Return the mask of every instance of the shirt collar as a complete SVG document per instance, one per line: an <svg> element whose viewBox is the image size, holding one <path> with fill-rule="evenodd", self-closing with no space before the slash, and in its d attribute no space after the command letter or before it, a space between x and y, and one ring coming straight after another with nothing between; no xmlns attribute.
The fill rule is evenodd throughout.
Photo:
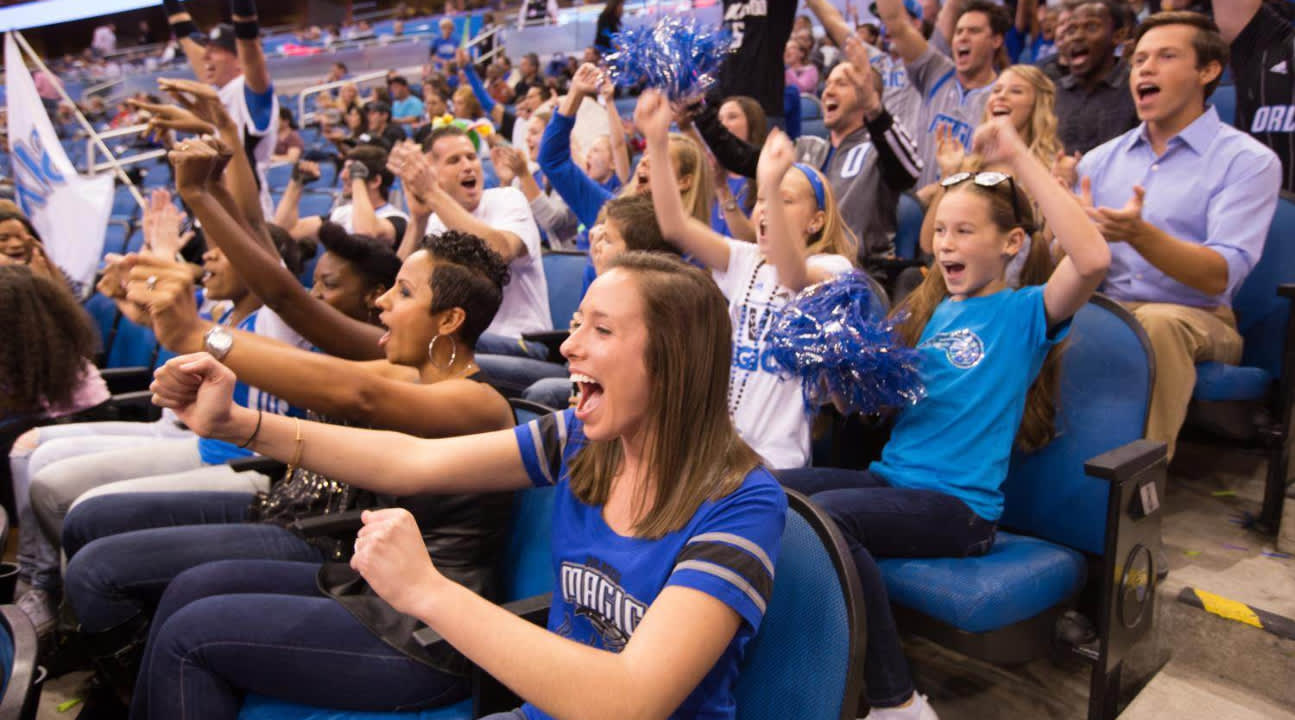
<svg viewBox="0 0 1295 720"><path fill-rule="evenodd" d="M1210 144L1218 132L1222 124L1215 106L1211 104L1206 107L1205 112L1176 135L1170 139L1168 145L1180 139L1192 150L1199 155L1204 155ZM1142 122L1132 134L1126 149L1131 149L1142 143L1150 144L1146 123Z"/></svg>

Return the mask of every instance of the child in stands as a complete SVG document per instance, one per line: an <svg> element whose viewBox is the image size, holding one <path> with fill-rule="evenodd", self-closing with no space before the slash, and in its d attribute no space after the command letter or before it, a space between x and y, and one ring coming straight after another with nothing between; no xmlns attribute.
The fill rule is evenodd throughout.
<svg viewBox="0 0 1295 720"><path fill-rule="evenodd" d="M1074 196L1061 186L1025 145L1007 117L983 123L975 133L973 147L987 165L1008 167L1012 172L959 173L943 180L945 194L935 208L934 264L924 282L895 311L908 314L901 326L902 339L922 351L921 370L927 397L902 410L881 458L865 471L818 469L782 473L783 484L810 495L839 524L858 567L866 598L868 637L865 664L867 693L874 720L913 719L932 720L937 716L923 697L915 693L874 556L959 557L984 554L991 548L1003 503L1001 490L1014 442L1029 450L1045 445L1053 435L1056 346L1065 336L1071 319L1101 283L1110 261L1109 248ZM1006 267L1038 227L1029 197L1038 205L1066 255L1047 278L1024 276L1020 290L1007 287ZM1033 252L1048 252L1036 236Z"/></svg>
<svg viewBox="0 0 1295 720"><path fill-rule="evenodd" d="M795 148L786 135L776 130L765 143L757 170L758 197L751 221L756 229L756 244L744 243L716 234L707 223L686 216L671 172L665 167L652 166L651 176L653 198L664 237L711 270L729 302L734 329L734 353L728 408L741 434L774 468L801 468L810 460L809 422L804 412L798 381L782 377L767 359L766 334L779 310L795 294L810 285L850 271L856 253L854 240L842 221L829 186L819 172L806 164L794 164ZM649 152L662 153L667 147L671 110L663 95L651 90L640 97L634 120L647 137Z"/></svg>

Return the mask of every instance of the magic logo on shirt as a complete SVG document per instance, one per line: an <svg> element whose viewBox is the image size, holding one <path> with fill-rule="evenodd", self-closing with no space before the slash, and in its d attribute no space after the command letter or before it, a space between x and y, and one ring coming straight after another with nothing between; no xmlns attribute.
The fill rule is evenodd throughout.
<svg viewBox="0 0 1295 720"><path fill-rule="evenodd" d="M587 619L601 638L603 648L613 652L621 652L646 612L647 606L624 590L618 583L619 573L593 558L588 558L584 564L567 561L561 564L560 585L563 600L574 608L574 615ZM570 635L573 618L567 617L558 632L566 637Z"/></svg>
<svg viewBox="0 0 1295 720"><path fill-rule="evenodd" d="M969 369L976 366L984 357L984 345L981 339L972 331L967 328L955 331L940 333L919 344L919 348L929 347L942 350L951 364L960 369Z"/></svg>
<svg viewBox="0 0 1295 720"><path fill-rule="evenodd" d="M952 137L956 139L965 147L969 148L974 128L968 123L940 112L932 120L928 128L929 133L937 134L941 127L947 128L950 132Z"/></svg>

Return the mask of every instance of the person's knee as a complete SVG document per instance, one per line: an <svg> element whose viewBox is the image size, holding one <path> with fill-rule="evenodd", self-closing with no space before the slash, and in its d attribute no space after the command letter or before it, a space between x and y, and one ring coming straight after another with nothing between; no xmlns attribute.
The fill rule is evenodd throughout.
<svg viewBox="0 0 1295 720"><path fill-rule="evenodd" d="M1191 336L1190 328L1183 318L1168 308L1158 305L1144 305L1137 308L1133 314L1146 333L1154 347L1170 347L1181 346L1184 350L1188 349Z"/></svg>
<svg viewBox="0 0 1295 720"><path fill-rule="evenodd" d="M30 455L40 446L40 428L32 428L19 436L15 441L10 452L10 457L25 457Z"/></svg>
<svg viewBox="0 0 1295 720"><path fill-rule="evenodd" d="M155 621L161 623L173 615L201 600L226 594L228 589L228 579L232 575L237 578L240 560L223 560L204 563L188 568L178 573L167 586L159 604Z"/></svg>

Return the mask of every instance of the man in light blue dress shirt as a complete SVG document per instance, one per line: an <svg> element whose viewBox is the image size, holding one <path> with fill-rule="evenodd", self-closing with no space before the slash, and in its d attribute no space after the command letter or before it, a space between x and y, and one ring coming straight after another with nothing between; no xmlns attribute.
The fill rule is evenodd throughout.
<svg viewBox="0 0 1295 720"><path fill-rule="evenodd" d="M1168 445L1171 457L1196 381L1195 363L1209 361L1237 363L1241 356L1241 342L1231 307L1232 297L1259 260L1276 205L1281 181L1280 161L1272 151L1244 133L1222 123L1207 99L1216 87L1229 51L1212 20L1194 13L1166 12L1152 16L1138 28L1133 40L1130 85L1141 125L1091 151L1080 161L1081 195L1093 218L1111 244L1112 264L1101 290L1130 309L1148 333L1157 360L1147 436Z"/></svg>

